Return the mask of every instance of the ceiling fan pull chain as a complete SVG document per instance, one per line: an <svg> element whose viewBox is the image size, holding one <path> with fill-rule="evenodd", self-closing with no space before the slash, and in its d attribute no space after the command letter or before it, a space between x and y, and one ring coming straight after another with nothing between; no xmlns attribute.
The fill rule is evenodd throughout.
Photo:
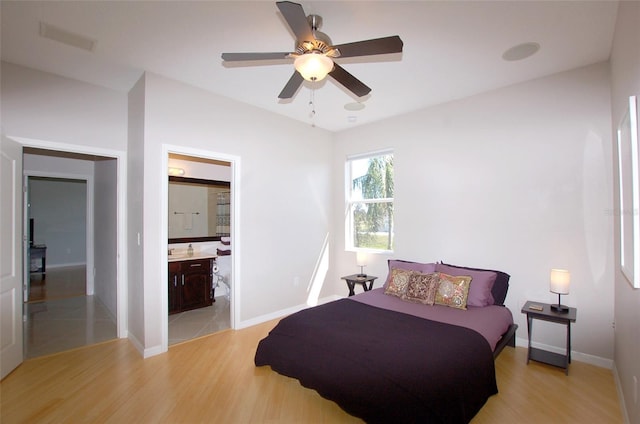
<svg viewBox="0 0 640 424"><path fill-rule="evenodd" d="M311 119L311 123L312 127L315 127L315 123L314 119L316 114L315 105L315 87L312 87L311 91L310 92L310 98L309 105L311 108L310 114L309 115Z"/></svg>

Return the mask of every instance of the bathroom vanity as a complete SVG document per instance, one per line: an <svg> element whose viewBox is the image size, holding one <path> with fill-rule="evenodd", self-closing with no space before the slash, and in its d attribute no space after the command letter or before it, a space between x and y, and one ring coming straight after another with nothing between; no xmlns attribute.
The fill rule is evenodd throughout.
<svg viewBox="0 0 640 424"><path fill-rule="evenodd" d="M213 266L216 256L183 257L171 258L170 255L168 266L168 304L169 314L211 306L214 300L213 273Z"/></svg>

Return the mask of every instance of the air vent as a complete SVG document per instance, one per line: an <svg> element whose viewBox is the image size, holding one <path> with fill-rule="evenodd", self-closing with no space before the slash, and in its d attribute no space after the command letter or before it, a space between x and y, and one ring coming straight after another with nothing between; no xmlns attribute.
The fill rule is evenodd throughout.
<svg viewBox="0 0 640 424"><path fill-rule="evenodd" d="M88 51L93 51L96 43L96 41L82 35L76 34L68 31L40 21L40 36L74 47Z"/></svg>

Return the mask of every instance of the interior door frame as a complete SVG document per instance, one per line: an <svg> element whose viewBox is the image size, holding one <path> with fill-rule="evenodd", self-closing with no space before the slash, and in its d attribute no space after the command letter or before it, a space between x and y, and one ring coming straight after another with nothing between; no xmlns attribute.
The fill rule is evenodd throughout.
<svg viewBox="0 0 640 424"><path fill-rule="evenodd" d="M23 209L23 234L28 235L29 217L28 203L29 199L29 191L28 179L34 177L56 179L64 179L82 181L86 183L85 233L86 255L86 276L85 295L94 295L94 249L88 246L93 246L94 240L94 220L93 216L94 208L94 183L92 175L78 174L68 174L53 172L25 171L23 167L24 183L25 191ZM25 285L24 302L28 301L28 292L30 284L30 263L25 259L24 273ZM28 240L24 243L23 250L23 258L29 258L28 251L29 245Z"/></svg>
<svg viewBox="0 0 640 424"><path fill-rule="evenodd" d="M127 185L127 155L126 151L115 150L83 145L70 144L29 138L6 136L24 147L29 147L71 153L101 156L116 160L117 212L117 269L116 273L117 277L116 289L117 303L116 322L117 338L128 338L128 293L127 272L128 260L126 238L126 207Z"/></svg>
<svg viewBox="0 0 640 424"><path fill-rule="evenodd" d="M230 234L233 245L233 255L231 255L231 274L230 327L235 330L240 322L240 286L241 282L240 267L240 196L239 190L240 184L240 157L223 153L168 144L162 144L162 162L161 167L163 174L157 177L161 182L161 211L161 231L160 236L163 241L160 247L161 263L168 263L168 213L168 176L167 172L169 159L169 154L174 154L227 162L231 163L231 179L230 183L231 203L231 229ZM168 350L168 313L165 313L161 325L161 344L163 352ZM161 293L161 306L163 311L168 311L168 291L166 287L166 280L159 282L159 289Z"/></svg>

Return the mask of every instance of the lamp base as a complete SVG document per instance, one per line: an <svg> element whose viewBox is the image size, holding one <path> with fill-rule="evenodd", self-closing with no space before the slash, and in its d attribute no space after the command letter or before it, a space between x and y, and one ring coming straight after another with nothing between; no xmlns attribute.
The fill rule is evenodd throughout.
<svg viewBox="0 0 640 424"><path fill-rule="evenodd" d="M360 268L361 268L360 273L357 274L357 277L360 278L366 278L367 276L364 272L363 270L364 266L365 265L361 265Z"/></svg>
<svg viewBox="0 0 640 424"><path fill-rule="evenodd" d="M569 307L564 305L558 304L551 304L550 306L551 310L552 310L559 313L568 313L569 309Z"/></svg>

